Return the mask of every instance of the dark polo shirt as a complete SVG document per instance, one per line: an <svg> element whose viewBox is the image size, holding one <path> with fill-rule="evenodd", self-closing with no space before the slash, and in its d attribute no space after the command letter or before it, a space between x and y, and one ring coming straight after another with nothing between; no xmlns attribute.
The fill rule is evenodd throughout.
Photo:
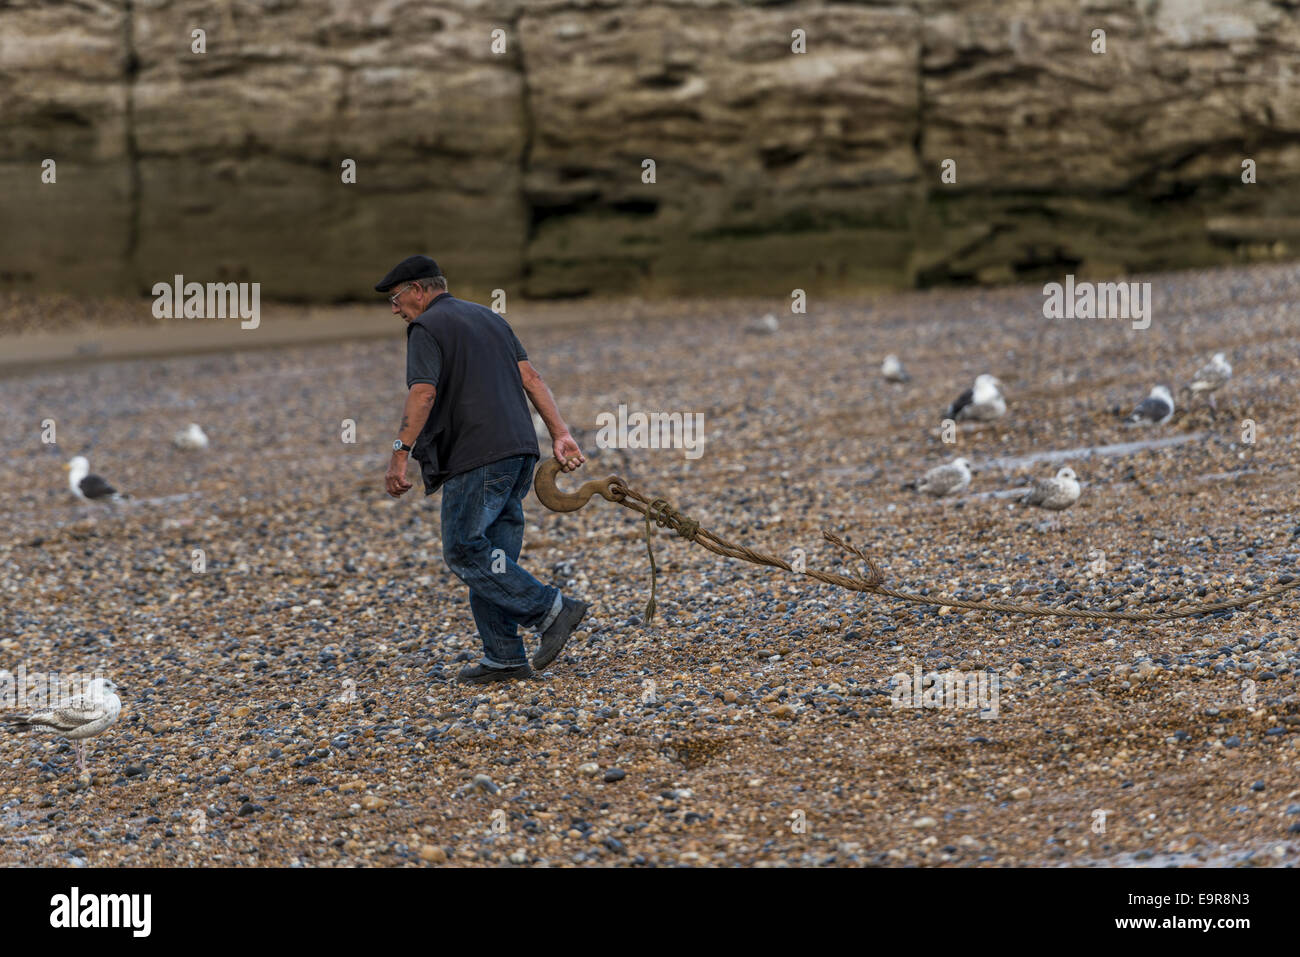
<svg viewBox="0 0 1300 957"><path fill-rule="evenodd" d="M407 328L407 386L423 381L436 386L435 403L413 449L411 457L420 463L427 495L437 490L449 477L516 455L539 455L537 439L517 363L528 357L506 320L485 306L460 300L443 291Z"/></svg>

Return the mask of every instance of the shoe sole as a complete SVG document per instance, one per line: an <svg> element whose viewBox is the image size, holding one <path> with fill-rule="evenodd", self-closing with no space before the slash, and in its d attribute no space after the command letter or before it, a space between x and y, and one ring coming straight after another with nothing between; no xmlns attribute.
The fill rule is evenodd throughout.
<svg viewBox="0 0 1300 957"><path fill-rule="evenodd" d="M457 678L458 683L471 684L485 684L516 680L525 680L533 676L533 672L522 674L488 675L470 678Z"/></svg>
<svg viewBox="0 0 1300 957"><path fill-rule="evenodd" d="M590 607L588 603L579 602L580 607L576 616L568 627L568 631L550 656L543 663L540 650L533 660L532 665L535 672L540 672L549 667L563 650L578 625L585 616ZM565 611L561 611L562 616Z"/></svg>

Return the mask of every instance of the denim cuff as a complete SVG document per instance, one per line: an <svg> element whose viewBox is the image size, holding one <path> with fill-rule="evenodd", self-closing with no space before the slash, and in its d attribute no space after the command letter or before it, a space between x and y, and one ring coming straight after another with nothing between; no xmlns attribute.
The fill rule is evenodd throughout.
<svg viewBox="0 0 1300 957"><path fill-rule="evenodd" d="M528 663L528 658L523 658L510 662L499 662L491 658L485 654L481 660L481 664L487 667L497 669L511 669L516 668Z"/></svg>
<svg viewBox="0 0 1300 957"><path fill-rule="evenodd" d="M538 628L538 631L543 632L554 622L561 610L563 605L562 593L557 589L551 609Z"/></svg>

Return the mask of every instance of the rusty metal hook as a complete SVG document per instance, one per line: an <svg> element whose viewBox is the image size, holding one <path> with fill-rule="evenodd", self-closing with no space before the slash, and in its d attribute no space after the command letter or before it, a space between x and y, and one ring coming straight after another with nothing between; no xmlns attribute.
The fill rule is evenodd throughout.
<svg viewBox="0 0 1300 957"><path fill-rule="evenodd" d="M610 502L620 502L624 497L622 489L627 487L620 476L611 475L602 480L589 480L572 493L561 492L556 485L556 476L561 470L560 463L553 457L540 464L535 475L534 490L539 501L549 509L559 512L569 512L579 510L597 493ZM615 486L621 487L616 492Z"/></svg>

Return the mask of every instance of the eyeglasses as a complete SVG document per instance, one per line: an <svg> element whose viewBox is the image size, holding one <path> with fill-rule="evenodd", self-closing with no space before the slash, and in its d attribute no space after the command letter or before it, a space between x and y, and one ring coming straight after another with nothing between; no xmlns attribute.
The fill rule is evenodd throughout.
<svg viewBox="0 0 1300 957"><path fill-rule="evenodd" d="M390 303L395 306L399 297L416 283L407 283L403 288L389 298Z"/></svg>

